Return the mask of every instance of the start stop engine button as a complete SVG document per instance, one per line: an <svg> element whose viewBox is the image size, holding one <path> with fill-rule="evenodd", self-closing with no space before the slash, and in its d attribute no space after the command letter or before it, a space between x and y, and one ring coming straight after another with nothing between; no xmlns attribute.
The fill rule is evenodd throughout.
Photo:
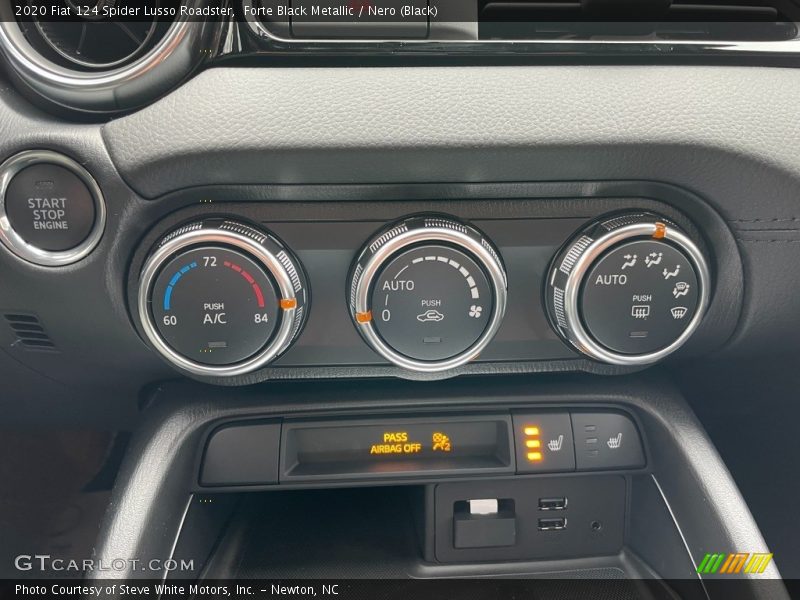
<svg viewBox="0 0 800 600"><path fill-rule="evenodd" d="M92 177L81 165L62 155L47 151L29 151L9 159L0 168L0 238L9 249L22 258L38 264L53 266L75 262L90 252L100 239L104 225L105 213L101 192Z"/></svg>
<svg viewBox="0 0 800 600"><path fill-rule="evenodd" d="M13 177L6 192L6 212L11 226L25 241L41 249L51 251L64 251L75 247L85 240L91 231L96 215L94 199L86 184L72 172L62 167L50 164L37 164L24 169Z"/></svg>

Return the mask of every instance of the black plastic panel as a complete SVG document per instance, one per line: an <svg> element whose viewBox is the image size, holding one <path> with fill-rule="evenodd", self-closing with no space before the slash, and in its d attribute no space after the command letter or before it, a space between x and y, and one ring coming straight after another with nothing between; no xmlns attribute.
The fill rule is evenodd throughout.
<svg viewBox="0 0 800 600"><path fill-rule="evenodd" d="M581 411L579 407L570 407L575 418L566 410L558 412L528 408L510 411L499 408L493 413L456 412L417 416L406 414L362 415L324 420L233 421L213 429L209 434L199 468L200 487L257 488L279 483L283 486L324 486L363 483L381 484L472 477L492 477L541 473L568 473L576 471L576 452L580 454L577 470L639 470L646 464L643 446L632 417L619 410Z"/></svg>
<svg viewBox="0 0 800 600"><path fill-rule="evenodd" d="M180 224L203 217L227 215L259 224L279 236L297 255L307 272L311 299L309 319L294 345L274 363L256 372L236 378L201 378L209 382L231 385L260 381L268 377L341 376L357 372L420 379L438 379L464 373L570 369L609 373L629 372L633 368L604 365L583 359L557 336L547 318L542 300L544 278L556 250L590 220L604 214L633 209L651 210L673 220L705 247L718 242L716 229L706 228L699 232L690 218L667 205L648 198L566 199L514 200L395 202L380 203L358 202L270 203L238 202L202 203L170 214L144 238L132 262L128 282L129 300L133 306L139 273L148 251L161 235ZM508 274L508 303L505 317L495 338L474 362L446 373L420 374L389 365L360 338L348 310L348 273L355 257L365 241L388 222L420 212L444 213L476 225L498 246ZM721 313L734 311L738 301L723 304L738 276L720 279L720 294L716 294L708 312L709 327L701 327L680 353L688 355L713 345L728 336L734 321ZM711 261L715 272L736 271L738 255L725 253ZM320 215L311 221L308 214ZM192 194L180 196L185 201Z"/></svg>
<svg viewBox="0 0 800 600"><path fill-rule="evenodd" d="M313 303L305 330L292 348L276 362L274 366L388 364L368 347L358 335L347 312L347 275L354 256L362 244L385 223L377 221L351 222L296 223L267 221L265 225L283 239L297 254L306 269L310 283ZM482 362L494 362L514 360L549 360L571 358L577 356L556 335L550 326L540 300L543 278L554 253L567 238L585 223L582 219L500 219L471 221L498 246L506 265L509 283L508 307L504 321L497 335L478 360Z"/></svg>
<svg viewBox="0 0 800 600"><path fill-rule="evenodd" d="M267 422L265 423L239 424L234 426L224 426L214 431L206 445L200 479L201 483L206 486L263 484L277 483L279 478L278 467L278 454L281 436L281 422Z"/></svg>
<svg viewBox="0 0 800 600"><path fill-rule="evenodd" d="M396 418L284 423L282 440L281 480L285 482L300 481L330 481L354 479L390 479L400 476L422 476L513 473L514 465L509 414L484 416L453 416L418 418ZM259 456L258 460L269 460L268 456ZM256 457L244 456L244 460Z"/></svg>

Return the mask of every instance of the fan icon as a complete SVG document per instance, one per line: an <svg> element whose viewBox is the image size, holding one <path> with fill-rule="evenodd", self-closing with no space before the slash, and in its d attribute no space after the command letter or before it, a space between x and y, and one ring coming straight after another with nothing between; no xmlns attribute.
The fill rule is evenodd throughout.
<svg viewBox="0 0 800 600"><path fill-rule="evenodd" d="M469 317L475 318L479 318L481 316L482 312L482 306L480 306L472 305L469 310Z"/></svg>

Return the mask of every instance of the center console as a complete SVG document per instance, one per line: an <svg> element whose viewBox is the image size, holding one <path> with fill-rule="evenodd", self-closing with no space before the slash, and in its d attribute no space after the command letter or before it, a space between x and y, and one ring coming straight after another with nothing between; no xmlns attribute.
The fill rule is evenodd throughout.
<svg viewBox="0 0 800 600"><path fill-rule="evenodd" d="M439 382L394 381L274 383L267 388L251 387L236 391L190 383L165 384L155 391L147 418L130 449L115 490L115 511L108 517L98 556L166 556L194 560L193 578L394 578L511 577L612 579L621 585L643 579L661 580L645 597L713 597L714 577L699 576L695 569L704 554L732 546L768 551L725 466L680 394L659 373L599 379L584 375L492 378L472 377ZM758 585L753 596L780 597L780 581L774 587ZM166 572L167 579L187 575Z"/></svg>

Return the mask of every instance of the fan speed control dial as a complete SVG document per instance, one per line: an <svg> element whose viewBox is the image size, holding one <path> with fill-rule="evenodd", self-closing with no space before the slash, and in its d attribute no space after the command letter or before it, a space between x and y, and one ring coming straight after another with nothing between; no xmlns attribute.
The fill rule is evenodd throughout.
<svg viewBox="0 0 800 600"><path fill-rule="evenodd" d="M649 364L666 356L682 345L698 326L708 303L709 273L705 257L695 242L675 225L654 214L640 213L616 215L592 224L562 249L552 265L547 293L547 303L552 322L560 334L581 352L598 361L621 365Z"/></svg>
<svg viewBox="0 0 800 600"><path fill-rule="evenodd" d="M413 371L426 372L446 371L474 359L491 340L499 327L506 305L506 275L498 252L482 233L473 227L452 218L435 215L423 215L408 218L379 232L368 242L355 263L350 279L350 309L355 325L368 344L385 358L397 365Z"/></svg>

